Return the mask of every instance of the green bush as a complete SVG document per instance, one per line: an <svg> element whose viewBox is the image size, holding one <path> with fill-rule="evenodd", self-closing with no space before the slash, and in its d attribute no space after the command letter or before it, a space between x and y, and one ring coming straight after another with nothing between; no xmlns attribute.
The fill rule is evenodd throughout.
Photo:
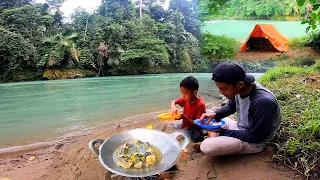
<svg viewBox="0 0 320 180"><path fill-rule="evenodd" d="M221 36L213 35L209 33L203 33L205 34L201 34L200 41L201 51L203 55L204 56L208 57L208 59L230 58L235 56L238 51L239 53L240 46L240 42L232 38L227 37L225 36Z"/></svg>
<svg viewBox="0 0 320 180"><path fill-rule="evenodd" d="M308 45L312 47L311 48L316 50L320 49L320 32L319 30L314 32L311 34L311 39Z"/></svg>
<svg viewBox="0 0 320 180"><path fill-rule="evenodd" d="M289 41L289 47L293 49L301 49L306 46L307 46L310 40L311 40L310 36L305 36L301 37L298 37L294 38Z"/></svg>
<svg viewBox="0 0 320 180"><path fill-rule="evenodd" d="M16 71L21 71L35 68L38 60L39 60L39 56L37 52L35 47L27 40L23 38L20 34L14 33L0 27L0 35L1 33L0 40L0 79L6 80L12 78L13 72Z"/></svg>
<svg viewBox="0 0 320 180"><path fill-rule="evenodd" d="M42 71L34 71L28 70L25 70L21 71L13 71L12 74L12 79L8 79L11 81L17 82L18 81L29 81L40 80L42 76Z"/></svg>
<svg viewBox="0 0 320 180"><path fill-rule="evenodd" d="M263 75L260 79L260 82L263 83L269 82L272 81L276 81L277 79L284 78L292 77L294 75L305 75L313 73L315 71L311 68L302 68L290 66L282 66L284 67L280 67L270 70Z"/></svg>
<svg viewBox="0 0 320 180"><path fill-rule="evenodd" d="M297 66L301 67L306 66L310 66L314 64L315 64L315 59L311 57L295 57L292 63L290 64L293 66Z"/></svg>
<svg viewBox="0 0 320 180"><path fill-rule="evenodd" d="M243 66L246 72L253 73L264 73L270 69L274 68L276 66L276 62L271 60L266 60L268 61L258 62L241 61L238 63Z"/></svg>

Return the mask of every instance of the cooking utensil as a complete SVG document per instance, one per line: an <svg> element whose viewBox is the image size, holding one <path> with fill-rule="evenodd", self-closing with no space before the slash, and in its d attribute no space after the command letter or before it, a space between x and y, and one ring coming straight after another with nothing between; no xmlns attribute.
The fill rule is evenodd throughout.
<svg viewBox="0 0 320 180"><path fill-rule="evenodd" d="M185 133L181 132L175 132L171 134L168 134L161 131L138 128L132 130L126 131L116 134L105 140L99 139L95 139L89 142L89 146L92 151L97 155L100 162L105 168L114 173L122 176L129 177L144 177L153 175L158 174L165 171L175 165L179 159L182 150L187 146L190 141L190 139ZM161 151L162 155L161 161L157 164L148 168L144 168L140 169L130 168L126 169L118 166L115 162L114 157L114 153L117 148L127 142L132 142L138 140L145 142L148 142L157 147ZM180 135L184 137L183 142L179 143L176 138ZM99 143L100 145L99 149L94 148L96 143Z"/></svg>

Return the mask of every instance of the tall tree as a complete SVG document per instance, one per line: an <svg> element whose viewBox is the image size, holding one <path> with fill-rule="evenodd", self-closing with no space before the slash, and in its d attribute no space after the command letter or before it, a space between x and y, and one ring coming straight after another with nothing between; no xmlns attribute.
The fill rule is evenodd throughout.
<svg viewBox="0 0 320 180"><path fill-rule="evenodd" d="M7 30L2 28L0 28L0 35L1 33L0 40L0 79L10 79L13 74L14 71L22 71L28 69L34 69L36 66L37 62L39 59L39 55L36 50L36 49L28 40L24 39L21 35Z"/></svg>
<svg viewBox="0 0 320 180"><path fill-rule="evenodd" d="M50 29L52 29L52 26L54 22L54 16L50 15L43 15L42 10L42 6L40 5L27 5L17 8L16 8L4 10L2 14L0 14L1 23L3 27L4 27L10 31L21 34L25 38L29 39L31 42L38 43L41 38L45 35L48 34Z"/></svg>
<svg viewBox="0 0 320 180"><path fill-rule="evenodd" d="M62 5L66 0L46 0L46 5L47 3L49 7L49 11L59 11L59 9L60 9Z"/></svg>
<svg viewBox="0 0 320 180"><path fill-rule="evenodd" d="M102 4L99 6L98 10L99 14L105 16L113 18L119 20L117 21L122 21L131 19L133 17L134 13L134 8L132 2L129 0L102 0Z"/></svg>
<svg viewBox="0 0 320 180"><path fill-rule="evenodd" d="M169 12L180 11L183 15L183 20L182 20L184 27L188 32L192 33L195 37L199 37L200 29L200 23L198 15L198 1L196 0L186 1L188 0L170 0L169 5Z"/></svg>

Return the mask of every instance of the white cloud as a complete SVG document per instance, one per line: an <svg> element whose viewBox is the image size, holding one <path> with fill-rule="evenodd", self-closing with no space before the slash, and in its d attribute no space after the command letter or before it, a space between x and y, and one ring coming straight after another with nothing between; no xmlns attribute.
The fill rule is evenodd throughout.
<svg viewBox="0 0 320 180"><path fill-rule="evenodd" d="M66 0L62 5L60 9L64 14L65 17L70 18L71 14L73 13L76 8L80 7L85 9L89 12L92 12L95 8L101 4L101 0ZM47 1L45 0L36 0L37 3L44 3Z"/></svg>
<svg viewBox="0 0 320 180"><path fill-rule="evenodd" d="M95 8L101 4L101 0L67 0L62 6L60 10L63 12L66 17L70 17L70 16L74 11L76 8L80 7L85 9L89 12L92 12Z"/></svg>

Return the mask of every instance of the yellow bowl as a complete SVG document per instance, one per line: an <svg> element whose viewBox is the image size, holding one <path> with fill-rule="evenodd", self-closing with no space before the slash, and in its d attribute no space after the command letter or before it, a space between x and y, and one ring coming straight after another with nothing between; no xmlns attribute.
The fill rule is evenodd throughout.
<svg viewBox="0 0 320 180"><path fill-rule="evenodd" d="M172 114L170 113L161 113L163 114L159 114L158 117L162 120L173 120L180 119L181 118L181 114L180 113L176 113L178 114L172 116Z"/></svg>

